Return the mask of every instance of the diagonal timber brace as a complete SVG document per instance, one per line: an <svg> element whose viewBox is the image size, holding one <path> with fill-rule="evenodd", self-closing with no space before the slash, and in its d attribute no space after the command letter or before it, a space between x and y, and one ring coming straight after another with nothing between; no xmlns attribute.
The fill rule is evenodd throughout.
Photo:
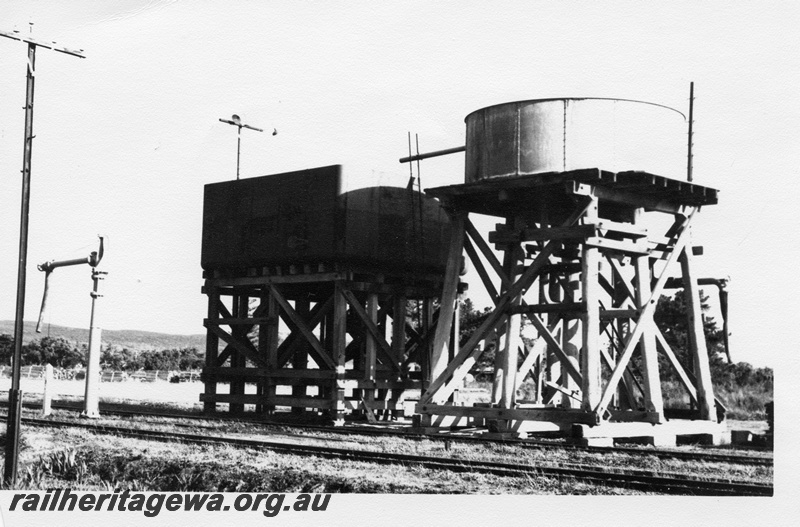
<svg viewBox="0 0 800 527"><path fill-rule="evenodd" d="M278 348L278 359L277 363L279 367L283 367L291 358L297 349L302 344L302 340L296 331L292 331L290 334ZM313 331L331 311L333 306L332 297L329 297L325 302L321 302L316 304L310 313L310 317L308 321L308 327Z"/></svg>
<svg viewBox="0 0 800 527"><path fill-rule="evenodd" d="M420 403L425 404L432 402L439 404L447 400L475 363L482 350L476 346L488 333L495 330L506 321L507 308L511 306L513 299L529 288L536 279L554 251L561 246L560 242L552 241L545 245L533 261L516 281L501 295L495 308L467 341L450 363L432 382L428 388L421 396ZM464 213L457 213L458 223L462 230L461 237L454 233L454 242L451 242L451 252L457 245L459 253L455 255L455 262L452 258L448 264L448 277L454 284L445 283L445 289L449 286L454 288L457 281L457 274L453 276L452 269L457 266L463 244ZM578 207L562 225L566 227L575 224L585 213L592 204L592 200L581 200ZM449 336L450 324L442 322L444 315L442 311L436 337L442 335L444 326ZM437 338L436 342L441 346L446 340ZM444 298L442 308L446 306ZM448 316L453 317L451 312Z"/></svg>
<svg viewBox="0 0 800 527"><path fill-rule="evenodd" d="M561 346L548 329L541 321L538 316L534 314L529 314L528 318L547 343L550 350L554 352L562 365L566 370L570 377L580 386L583 381L581 374L564 351Z"/></svg>
<svg viewBox="0 0 800 527"><path fill-rule="evenodd" d="M218 326L210 325L206 328L234 349L255 363L262 367L266 367L266 363L263 357L261 357L253 345L249 341L245 342L236 338ZM218 360L218 365L224 362L230 355L230 353L222 353Z"/></svg>
<svg viewBox="0 0 800 527"><path fill-rule="evenodd" d="M271 296L274 298L282 310L296 327L311 346L311 349L315 352L314 355L315 360L319 359L322 363L320 367L324 365L329 369L335 369L336 365L312 331L301 317L296 312L274 285L270 284L269 287Z"/></svg>
<svg viewBox="0 0 800 527"><path fill-rule="evenodd" d="M547 349L547 342L542 338L537 338L534 342L529 351L518 371L516 377L516 389L519 389L525 377L535 366L537 359L543 356Z"/></svg>
<svg viewBox="0 0 800 527"><path fill-rule="evenodd" d="M342 288L341 293L357 315L368 331L369 335L378 346L378 349L382 352L385 363L391 365L394 370L399 373L402 371L401 363L394 357L391 347L380 333L379 329L367 314L361 304L352 292L346 289Z"/></svg>
<svg viewBox="0 0 800 527"><path fill-rule="evenodd" d="M693 209L688 217L684 217L680 222L679 235L674 245L664 268L660 276L652 290L649 299L642 308L635 326L629 335L623 350L599 402L593 411L600 418L604 415L631 358L636 345L639 341L645 330L654 325L652 318L659 298L666 282L670 268L686 248L690 239L690 225L696 209Z"/></svg>
<svg viewBox="0 0 800 527"><path fill-rule="evenodd" d="M501 288L507 287L509 280L500 262L492 250L477 230L469 219L465 219L465 226L466 232L469 236L468 239L472 241L501 280ZM477 260L471 257L473 264L478 265Z"/></svg>

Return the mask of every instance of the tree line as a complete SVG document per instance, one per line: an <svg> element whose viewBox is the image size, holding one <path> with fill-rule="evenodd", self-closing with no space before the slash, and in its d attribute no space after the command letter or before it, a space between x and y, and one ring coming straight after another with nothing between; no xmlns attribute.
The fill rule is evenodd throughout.
<svg viewBox="0 0 800 527"><path fill-rule="evenodd" d="M204 364L204 354L193 347L175 349L153 350L135 350L111 344L101 349L101 369L122 371L155 370L187 371L201 369ZM45 337L22 345L21 366L50 364L55 367L68 369L85 368L88 356L88 347L85 343L79 345L61 337ZM0 337L0 364L11 365L14 348L14 338L10 335L3 333Z"/></svg>
<svg viewBox="0 0 800 527"><path fill-rule="evenodd" d="M713 385L730 389L746 386L767 386L771 391L773 382L773 369L768 367L757 368L746 362L728 363L725 355L723 334L714 318L703 315L703 324L712 378ZM684 295L680 293L670 296L660 296L654 316L654 320L685 370L692 371L692 362L689 351L689 332ZM461 301L460 318L460 344L464 344L490 313L490 308L476 309L472 301L468 298ZM495 351L489 348L480 358L473 369L474 373L493 371ZM663 381L677 380L677 376L664 354L658 353L659 369ZM707 295L701 295L701 307L705 313L709 308ZM637 370L641 359L636 355L632 361L632 366ZM523 336L523 340L529 347L532 343Z"/></svg>

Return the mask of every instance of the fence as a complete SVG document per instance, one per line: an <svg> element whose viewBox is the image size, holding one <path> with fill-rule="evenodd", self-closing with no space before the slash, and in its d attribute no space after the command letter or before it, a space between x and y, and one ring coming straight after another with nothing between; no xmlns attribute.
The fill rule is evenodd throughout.
<svg viewBox="0 0 800 527"><path fill-rule="evenodd" d="M200 380L200 371L143 370L131 372L109 370L102 370L100 376L101 382L125 382L129 381L148 382L164 381L177 382L194 382ZM53 375L55 379L68 380L81 380L85 378L85 370L54 368ZM21 379L37 379L44 378L45 372L45 366L21 366ZM9 366L0 366L0 377L11 378L13 369Z"/></svg>
<svg viewBox="0 0 800 527"><path fill-rule="evenodd" d="M21 378L26 379L44 378L45 367L43 366L23 366L21 369ZM0 376L10 378L12 375L12 368L9 366L0 366Z"/></svg>

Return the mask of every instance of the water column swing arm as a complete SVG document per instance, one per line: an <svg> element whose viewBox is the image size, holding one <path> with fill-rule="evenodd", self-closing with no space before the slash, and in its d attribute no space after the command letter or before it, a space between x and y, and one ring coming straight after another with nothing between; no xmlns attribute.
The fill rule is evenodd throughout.
<svg viewBox="0 0 800 527"><path fill-rule="evenodd" d="M45 280L44 289L41 307L36 329L36 333L41 333L41 329L46 311L49 288L49 279L50 275L56 268L83 264L87 264L93 268L97 267L103 257L104 251L104 237L99 235L99 247L97 251L92 251L88 257L66 260L57 261L53 260L37 265L37 270L45 272Z"/></svg>

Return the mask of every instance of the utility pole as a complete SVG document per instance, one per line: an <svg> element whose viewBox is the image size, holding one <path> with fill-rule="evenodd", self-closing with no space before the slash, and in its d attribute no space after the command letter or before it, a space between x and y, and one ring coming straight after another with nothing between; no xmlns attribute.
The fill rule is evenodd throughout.
<svg viewBox="0 0 800 527"><path fill-rule="evenodd" d="M17 286L12 377L12 384L9 394L9 408L7 424L4 472L4 480L7 486L16 482L19 447L22 394L20 388L21 358L24 323L24 310L26 275L30 192L32 142L33 138L33 115L35 68L35 56L37 46L83 58L83 50L72 50L52 42L47 42L28 36L20 35L18 31L0 31L0 36L27 43L28 47L28 59L26 77L27 81L26 90L24 148L23 157L20 230L18 276Z"/></svg>
<svg viewBox="0 0 800 527"><path fill-rule="evenodd" d="M241 136L241 132L242 128L250 129L258 132L262 132L265 130L242 123L240 117L234 113L230 120L220 118L219 121L231 125L237 126L238 130L237 137L237 166L236 179L239 180L240 174L240 158ZM277 130L274 128L272 135L277 135Z"/></svg>

